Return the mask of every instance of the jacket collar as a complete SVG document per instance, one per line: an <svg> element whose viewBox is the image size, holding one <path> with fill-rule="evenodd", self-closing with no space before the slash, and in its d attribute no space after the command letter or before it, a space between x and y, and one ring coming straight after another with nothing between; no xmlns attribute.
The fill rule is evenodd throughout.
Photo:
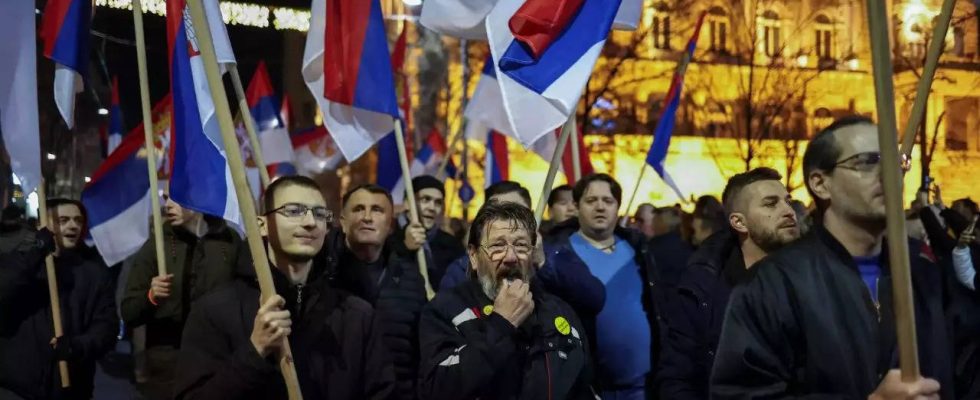
<svg viewBox="0 0 980 400"><path fill-rule="evenodd" d="M857 272L858 268L853 256L847 250L836 237L825 228L826 227L819 223L812 227L810 235L812 239L817 241L839 260L842 263ZM887 248L888 244L884 239L881 248L880 258L881 274L884 276L890 275L889 261Z"/></svg>

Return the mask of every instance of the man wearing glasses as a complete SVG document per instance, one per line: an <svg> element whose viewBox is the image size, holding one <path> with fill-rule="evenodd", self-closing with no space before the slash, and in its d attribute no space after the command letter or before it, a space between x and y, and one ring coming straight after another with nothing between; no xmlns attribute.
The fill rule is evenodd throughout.
<svg viewBox="0 0 980 400"><path fill-rule="evenodd" d="M313 262L322 247L332 216L316 183L307 177L289 176L277 179L266 190L262 203L264 213L259 218L259 230L264 239L277 295L260 302L260 293L251 261L239 263L234 282L200 299L188 317L180 354L176 392L176 399L284 399L288 396L277 364L286 337L289 341L302 393L306 399L388 399L393 387L394 375L371 306L364 300L331 286L326 264Z"/></svg>
<svg viewBox="0 0 980 400"><path fill-rule="evenodd" d="M904 383L897 368L897 352L891 276L883 239L886 228L885 200L881 180L881 168L900 168L900 165L881 165L877 128L867 117L848 117L835 122L812 138L803 159L804 179L817 207L817 225L801 239L774 252L757 264L754 278L733 290L724 322L710 385L712 399L777 398L801 397L816 398L925 399L952 398L952 363L944 318L941 270L921 257L910 257L920 367L923 377Z"/></svg>
<svg viewBox="0 0 980 400"><path fill-rule="evenodd" d="M534 282L535 267L530 259L537 239L534 215L527 207L513 203L490 202L483 206L471 225L468 243L468 256L470 260L470 280L440 293L424 310L420 327L422 365L419 373L420 397L427 399L595 399L589 386L591 372L583 326L570 306Z"/></svg>

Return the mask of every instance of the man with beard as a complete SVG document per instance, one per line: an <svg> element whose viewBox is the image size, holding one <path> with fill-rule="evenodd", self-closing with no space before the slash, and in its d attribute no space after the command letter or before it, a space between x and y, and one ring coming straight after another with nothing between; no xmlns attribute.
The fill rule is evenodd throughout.
<svg viewBox="0 0 980 400"><path fill-rule="evenodd" d="M905 383L897 367L897 351L891 276L883 239L887 225L881 177L882 168L901 168L881 163L877 127L866 117L848 117L835 122L813 137L802 160L806 185L816 204L818 223L805 237L770 254L754 267L755 276L732 291L709 384L712 399L777 398L801 397L816 398L919 399L953 398L951 350L944 318L941 271L922 257L910 257L918 351L922 375L936 379L919 378Z"/></svg>
<svg viewBox="0 0 980 400"><path fill-rule="evenodd" d="M470 280L438 295L424 310L421 325L423 363L420 372L420 397L427 399L595 399L589 385L590 369L583 327L569 305L534 283L535 268L530 261L537 237L533 213L528 208L512 203L490 203L482 208L474 220L469 235Z"/></svg>
<svg viewBox="0 0 980 400"><path fill-rule="evenodd" d="M165 195L163 237L167 275L158 275L154 238L150 237L134 257L120 305L121 317L129 327L145 326L145 382L138 382L137 389L148 400L172 399L173 395L174 374L183 328L193 302L212 290L232 280L240 253L247 252L240 237L219 218L204 215L183 207Z"/></svg>
<svg viewBox="0 0 980 400"><path fill-rule="evenodd" d="M254 268L248 256L236 266L236 280L200 299L188 317L180 353L176 393L176 399L287 399L287 392L278 365L284 341L288 337L303 398L338 400L387 399L393 387L393 374L372 309L365 301L330 285L326 266L313 260L323 245L331 215L318 185L309 178L298 175L278 178L266 190L263 200L263 214L258 218L260 233L266 241L266 250L277 295L261 301Z"/></svg>
<svg viewBox="0 0 980 400"><path fill-rule="evenodd" d="M419 215L420 223L410 223L402 230L397 230L394 235L393 246L401 258L408 259L414 259L416 250L424 247L427 263L428 276L431 284L436 285L440 282L449 264L466 254L459 240L441 229L445 208L444 202L445 196L444 183L429 175L422 175L412 179Z"/></svg>
<svg viewBox="0 0 980 400"><path fill-rule="evenodd" d="M0 254L0 399L92 399L96 362L115 345L118 324L109 269L80 251L86 224L86 212L81 202L67 199L48 199L47 204L47 228L25 237L8 252ZM54 335L44 257L53 253L63 328L63 336ZM67 361L71 387L61 388L58 361Z"/></svg>
<svg viewBox="0 0 980 400"><path fill-rule="evenodd" d="M751 277L750 268L769 253L797 239L800 233L790 196L781 180L780 174L773 169L762 167L731 177L723 192L723 203L728 216L730 229L723 230L706 239L693 255L678 284L677 295L667 311L668 329L658 376L660 396L665 399L708 400L708 382L724 314L732 288Z"/></svg>

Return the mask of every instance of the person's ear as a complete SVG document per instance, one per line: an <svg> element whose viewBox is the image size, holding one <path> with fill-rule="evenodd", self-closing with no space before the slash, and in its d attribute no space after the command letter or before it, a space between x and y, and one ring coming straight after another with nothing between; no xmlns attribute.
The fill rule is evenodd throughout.
<svg viewBox="0 0 980 400"><path fill-rule="evenodd" d="M729 214L729 223L732 229L739 233L748 234L747 217L743 214L738 212Z"/></svg>
<svg viewBox="0 0 980 400"><path fill-rule="evenodd" d="M475 273L477 272L477 259L479 251L480 251L478 247L470 245L467 249L468 256L469 260L469 266L471 270Z"/></svg>
<svg viewBox="0 0 980 400"><path fill-rule="evenodd" d="M832 183L830 177L824 171L814 170L807 177L807 185L815 197L821 200L829 201L831 196L830 195L832 187Z"/></svg>
<svg viewBox="0 0 980 400"><path fill-rule="evenodd" d="M268 237L268 233L267 216L259 216L258 215L257 220L259 231L260 236L267 237Z"/></svg>

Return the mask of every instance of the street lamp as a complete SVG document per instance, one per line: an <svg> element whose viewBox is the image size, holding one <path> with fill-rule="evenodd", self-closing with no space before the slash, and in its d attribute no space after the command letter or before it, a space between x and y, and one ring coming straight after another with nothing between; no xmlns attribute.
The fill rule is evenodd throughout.
<svg viewBox="0 0 980 400"><path fill-rule="evenodd" d="M47 157L48 160L56 160L56 156L52 153L47 153L46 157Z"/></svg>
<svg viewBox="0 0 980 400"><path fill-rule="evenodd" d="M105 108L99 108L98 111L98 115L104 116L109 114L109 110Z"/></svg>
<svg viewBox="0 0 980 400"><path fill-rule="evenodd" d="M86 183L90 183L91 182L91 178L89 176L85 176L84 178L84 182Z"/></svg>

